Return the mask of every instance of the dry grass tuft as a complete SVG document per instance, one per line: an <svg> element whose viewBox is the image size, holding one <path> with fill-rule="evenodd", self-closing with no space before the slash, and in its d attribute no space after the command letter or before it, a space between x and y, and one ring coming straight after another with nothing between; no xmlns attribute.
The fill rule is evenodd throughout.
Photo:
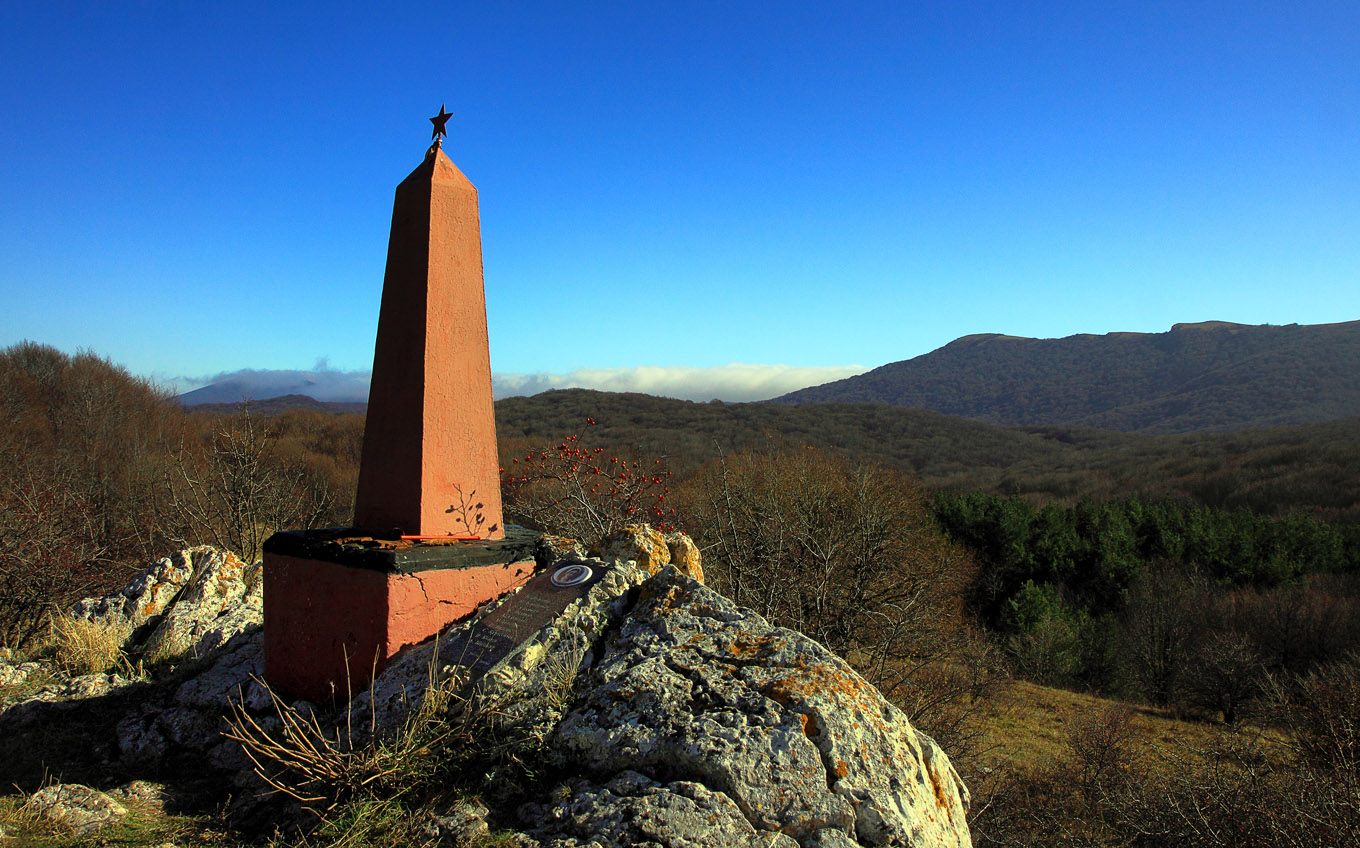
<svg viewBox="0 0 1360 848"><path fill-rule="evenodd" d="M493 783L518 783L552 727L552 718L569 703L582 653L568 650L546 656L531 693L520 691L487 693L470 686L459 667L436 668L437 650L432 654L427 692L395 733L382 733L371 717L367 728L354 728L350 711L329 720L297 711L272 692L273 716L260 720L237 706L223 735L240 743L260 776L276 793L292 798L317 817L317 825L302 836L302 844L336 846L423 846L429 839L427 811L464 798L477 796ZM476 846L508 844L499 834L485 834L475 842Z"/></svg>
<svg viewBox="0 0 1360 848"><path fill-rule="evenodd" d="M114 669L130 670L130 666L122 651L120 634L116 629L104 624L62 614L51 618L49 635L43 650L55 664L68 674L75 676L109 671Z"/></svg>

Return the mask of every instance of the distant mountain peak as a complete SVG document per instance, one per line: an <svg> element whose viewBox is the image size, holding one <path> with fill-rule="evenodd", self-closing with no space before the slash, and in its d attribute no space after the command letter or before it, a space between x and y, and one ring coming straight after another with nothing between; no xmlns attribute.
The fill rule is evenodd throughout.
<svg viewBox="0 0 1360 848"><path fill-rule="evenodd" d="M977 333L963 336L949 343L945 347L957 345L965 346L993 340L1032 340L1025 337L993 333Z"/></svg>
<svg viewBox="0 0 1360 848"><path fill-rule="evenodd" d="M1234 329L1247 328L1254 325L1246 325L1232 322L1209 320L1207 321L1188 323L1177 323L1172 326L1171 332L1199 330Z"/></svg>

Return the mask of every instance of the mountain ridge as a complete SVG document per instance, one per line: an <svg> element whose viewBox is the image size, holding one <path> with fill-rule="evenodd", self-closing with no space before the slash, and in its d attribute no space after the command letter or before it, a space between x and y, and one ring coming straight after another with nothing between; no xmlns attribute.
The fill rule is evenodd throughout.
<svg viewBox="0 0 1360 848"><path fill-rule="evenodd" d="M1176 324L1166 333L1077 334L1059 339L1035 339L991 333L965 335L925 355L881 366L864 374L786 394L770 401L777 404L878 402L925 409L1002 426L1076 426L1144 433L1217 432L1244 428L1299 424L1360 415L1360 321L1313 325L1248 325L1219 321Z"/></svg>

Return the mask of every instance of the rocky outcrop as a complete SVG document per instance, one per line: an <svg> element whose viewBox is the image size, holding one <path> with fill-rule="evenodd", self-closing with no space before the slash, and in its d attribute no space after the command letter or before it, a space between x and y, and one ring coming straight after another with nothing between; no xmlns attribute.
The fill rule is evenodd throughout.
<svg viewBox="0 0 1360 848"><path fill-rule="evenodd" d="M495 698L512 693L535 693L556 680L569 682L593 661L592 649L607 631L617 626L629 607L632 591L649 576L633 562L610 563L604 577L539 631L529 635L474 684L478 696ZM369 692L362 693L349 704L350 725L360 729L355 740L361 740L362 728L374 725L390 732L400 727L407 714L421 703L433 678L442 679L457 674L475 653L470 640L478 623L499 607L514 600L518 590L482 607L473 617L448 629L437 639L411 649L390 664L374 681ZM603 569L605 562L587 559L580 561Z"/></svg>
<svg viewBox="0 0 1360 848"><path fill-rule="evenodd" d="M711 846L729 846L745 848L798 848L798 841L782 833L756 830L729 796L692 781L660 783L637 772L624 771L603 786L587 781L576 781L569 787L570 796L546 808L528 808L526 813L542 822L537 835L546 838L546 845L604 845Z"/></svg>
<svg viewBox="0 0 1360 848"><path fill-rule="evenodd" d="M0 734L22 731L31 734L45 721L61 721L60 716L97 699L141 689L146 693L119 699L119 709L126 711L116 723L116 749L122 761L153 766L168 756L187 753L224 768L240 768L245 762L234 743L223 742L223 713L232 701L255 711L266 711L272 703L258 679L263 673L262 614L260 568L244 565L236 556L205 546L183 551L154 563L148 571L117 592L77 603L73 615L109 627L122 637L124 650L152 659L171 658L183 659L171 681L147 681L109 672L70 676L49 662L0 663L0 684L18 693L12 704L0 703Z"/></svg>
<svg viewBox="0 0 1360 848"><path fill-rule="evenodd" d="M272 705L268 692L260 682L263 674L263 634L257 628L251 632L239 635L221 649L204 668L180 684L169 698L159 697L126 714L116 727L117 745L122 759L129 763L153 764L176 752L194 752L205 755L209 763L218 768L233 770L245 768L248 762L236 743L223 738L220 733L227 728L222 717L229 703L238 704L255 713L266 713Z"/></svg>
<svg viewBox="0 0 1360 848"><path fill-rule="evenodd" d="M428 693L431 681L454 680L470 703L493 698L496 711L537 739L534 768L553 776L554 790L515 809L488 809L472 801L430 818L428 835L452 842L485 834L487 815L520 819L519 844L561 848L596 845L849 847L879 845L962 848L971 844L966 822L968 793L944 753L839 657L801 633L773 626L678 570L701 574L698 552L686 536L667 537L644 530L624 532L601 547L617 558L588 560L571 540L557 540L540 554L546 562L577 561L598 575L539 627L496 649L494 662L470 662L499 609L503 623L520 596L514 592L396 659L337 720L351 727L393 732ZM134 694L105 702L117 709L116 754L126 765L156 765L178 755L233 774L244 799L259 787L240 746L221 736L225 706L236 702L268 724L273 701L257 680L264 662L254 575L236 559L202 548L160 562L122 593L85 602L81 611L150 635L143 645L189 653L173 683L129 681L107 673L70 679L44 664L0 662L0 681L51 680L20 704L0 710L0 733L41 734L34 721L61 721L62 709L122 690ZM162 602L174 580L183 575L173 605ZM540 596L526 599L526 608L543 608ZM302 715L316 708L298 703Z"/></svg>
<svg viewBox="0 0 1360 848"><path fill-rule="evenodd" d="M160 620L166 607L172 603L194 574L196 559L219 553L213 548L203 546L179 552L156 562L144 573L135 578L118 591L99 598L88 598L78 603L73 610L74 617L104 624L118 632L124 645L138 643L151 633Z"/></svg>
<svg viewBox="0 0 1360 848"><path fill-rule="evenodd" d="M151 657L182 656L203 656L250 628L258 626L262 619L262 584L259 565L247 566L231 553L201 545L162 559L118 591L99 598L84 599L73 608L73 616L109 627L119 636L124 651L137 651Z"/></svg>
<svg viewBox="0 0 1360 848"><path fill-rule="evenodd" d="M225 644L234 637L260 625L263 613L263 584L260 565L247 566L233 554L209 548L194 559L194 574L141 649L148 656L179 656L202 657Z"/></svg>
<svg viewBox="0 0 1360 848"><path fill-rule="evenodd" d="M663 534L645 523L625 526L608 534L590 547L590 553L599 559L633 561L649 574L655 574L670 563L670 553Z"/></svg>
<svg viewBox="0 0 1360 848"><path fill-rule="evenodd" d="M689 535L681 531L673 531L663 535L670 557L670 564L682 574L700 582L704 582L700 551Z"/></svg>
<svg viewBox="0 0 1360 848"><path fill-rule="evenodd" d="M545 534L539 538L535 546L535 559L540 565L547 566L560 561L581 561L588 557L587 549L578 541L569 537Z"/></svg>
<svg viewBox="0 0 1360 848"><path fill-rule="evenodd" d="M627 525L608 534L591 547L590 554L604 560L624 560L633 561L651 575L658 574L666 565L674 565L682 574L703 583L703 574L700 562L700 552L688 535L678 531L664 533L645 524Z"/></svg>
<svg viewBox="0 0 1360 848"><path fill-rule="evenodd" d="M552 739L551 756L579 774L568 796L524 808L532 835L548 846L626 845L642 839L663 845L760 844L837 845L968 846L967 791L942 751L843 661L807 636L777 627L669 568L643 584L637 604L603 643L601 655L578 687L583 694L562 719ZM702 828L721 819L720 836ZM691 822L699 830L685 831L680 822Z"/></svg>

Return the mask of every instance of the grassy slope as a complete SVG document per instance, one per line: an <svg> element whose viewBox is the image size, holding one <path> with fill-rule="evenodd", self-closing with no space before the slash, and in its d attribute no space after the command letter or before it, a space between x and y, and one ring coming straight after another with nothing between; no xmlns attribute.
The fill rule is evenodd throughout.
<svg viewBox="0 0 1360 848"><path fill-rule="evenodd" d="M982 763L991 768L1003 767L1031 771L1059 764L1069 756L1068 733L1072 718L1097 714L1121 706L1123 702L1017 680L1007 684L988 701L983 710ZM1134 707L1133 733L1145 755L1155 759L1155 749L1160 746L1183 745L1200 748L1208 746L1225 732L1225 726L1216 723L1178 719L1167 711L1146 707Z"/></svg>

